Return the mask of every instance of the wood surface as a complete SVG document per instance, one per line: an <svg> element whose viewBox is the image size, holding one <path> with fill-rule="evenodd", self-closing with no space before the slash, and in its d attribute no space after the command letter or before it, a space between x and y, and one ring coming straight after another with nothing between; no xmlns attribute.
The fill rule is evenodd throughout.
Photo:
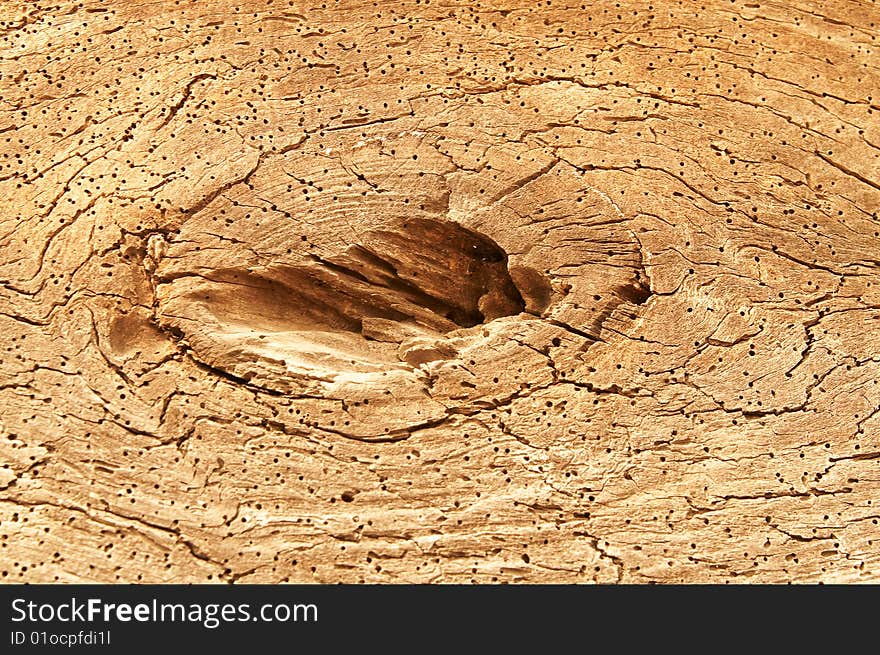
<svg viewBox="0 0 880 655"><path fill-rule="evenodd" d="M4 582L875 582L880 578L880 6L864 0L577 2L110 0L2 1L0 11L0 572Z"/></svg>

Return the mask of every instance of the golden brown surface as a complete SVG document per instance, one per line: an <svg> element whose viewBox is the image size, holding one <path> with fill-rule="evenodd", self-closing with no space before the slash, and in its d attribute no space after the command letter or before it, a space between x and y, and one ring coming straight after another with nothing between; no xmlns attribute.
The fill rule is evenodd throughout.
<svg viewBox="0 0 880 655"><path fill-rule="evenodd" d="M880 580L880 56L880 11L872 1L527 3L375 2L3 1L0 12L0 568L3 581L638 582L855 581Z"/></svg>

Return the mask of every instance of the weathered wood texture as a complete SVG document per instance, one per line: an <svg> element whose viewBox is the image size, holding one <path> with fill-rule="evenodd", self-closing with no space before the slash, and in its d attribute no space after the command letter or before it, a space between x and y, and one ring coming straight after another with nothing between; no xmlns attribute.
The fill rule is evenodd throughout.
<svg viewBox="0 0 880 655"><path fill-rule="evenodd" d="M880 10L866 1L549 2L381 2L5 0L0 7L0 574L4 581L687 582L880 580L880 81Z"/></svg>

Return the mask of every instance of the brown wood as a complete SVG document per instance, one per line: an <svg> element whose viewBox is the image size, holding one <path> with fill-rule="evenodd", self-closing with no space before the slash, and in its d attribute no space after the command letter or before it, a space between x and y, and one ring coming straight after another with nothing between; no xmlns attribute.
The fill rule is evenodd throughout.
<svg viewBox="0 0 880 655"><path fill-rule="evenodd" d="M3 581L296 582L852 582L880 580L880 56L880 10L866 1L549 2L380 2L8 0L0 5L0 571Z"/></svg>

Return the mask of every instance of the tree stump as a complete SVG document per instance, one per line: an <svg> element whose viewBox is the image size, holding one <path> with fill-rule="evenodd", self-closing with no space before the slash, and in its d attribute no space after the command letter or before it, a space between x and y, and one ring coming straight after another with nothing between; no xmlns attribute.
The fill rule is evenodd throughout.
<svg viewBox="0 0 880 655"><path fill-rule="evenodd" d="M0 574L5 582L852 582L880 580L880 58L880 10L871 2L606 2L272 1L11 0L0 6L0 342Z"/></svg>

